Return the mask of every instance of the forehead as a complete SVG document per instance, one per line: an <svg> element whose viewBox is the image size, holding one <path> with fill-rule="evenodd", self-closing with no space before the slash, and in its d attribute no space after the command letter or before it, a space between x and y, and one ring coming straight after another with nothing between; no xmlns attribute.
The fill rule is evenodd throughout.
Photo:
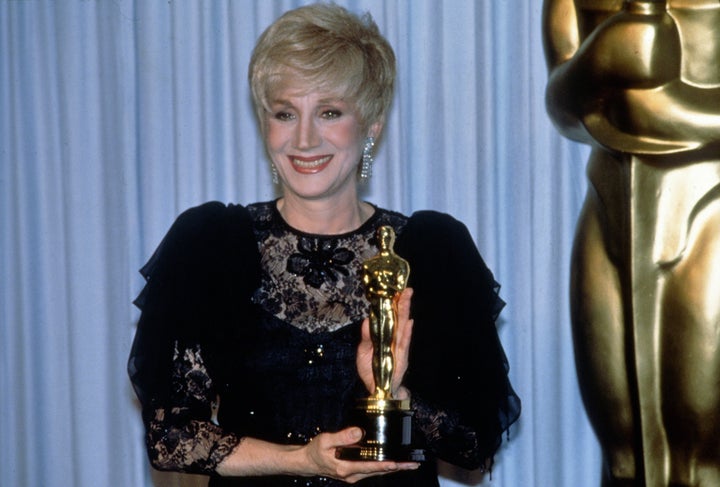
<svg viewBox="0 0 720 487"><path fill-rule="evenodd" d="M294 73L283 73L272 77L268 84L267 94L270 102L280 99L308 97L317 100L351 102L347 87L342 83L329 80L308 79Z"/></svg>
<svg viewBox="0 0 720 487"><path fill-rule="evenodd" d="M332 103L351 104L345 92L340 89L326 89L316 87L299 81L288 81L275 85L269 92L268 103L281 103L297 101L301 100L315 104Z"/></svg>

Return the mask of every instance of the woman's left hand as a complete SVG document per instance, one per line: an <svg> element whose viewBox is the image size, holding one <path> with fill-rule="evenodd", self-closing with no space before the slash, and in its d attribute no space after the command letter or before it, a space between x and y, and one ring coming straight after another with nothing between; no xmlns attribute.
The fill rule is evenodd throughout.
<svg viewBox="0 0 720 487"><path fill-rule="evenodd" d="M413 292L412 288L406 288L401 293L397 301L398 316L395 333L395 343L393 349L394 364L391 391L394 399L405 399L409 398L409 392L402 384L404 376L408 366L408 358L412 332L413 321L410 317L410 306ZM371 394L375 392L375 384L372 367L373 345L370 336L369 318L367 318L362 322L361 339L357 353L357 367L360 377L368 390Z"/></svg>

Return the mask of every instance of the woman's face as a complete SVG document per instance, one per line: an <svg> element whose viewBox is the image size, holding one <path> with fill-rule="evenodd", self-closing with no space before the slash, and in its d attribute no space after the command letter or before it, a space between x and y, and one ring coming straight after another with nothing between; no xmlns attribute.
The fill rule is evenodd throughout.
<svg viewBox="0 0 720 487"><path fill-rule="evenodd" d="M264 122L264 134L266 146L270 157L278 172L285 196L294 196L304 199L316 200L347 197L357 198L357 167L362 155L363 144L368 135L377 136L378 124L366 130L360 122L357 112L350 103L328 93L300 91L297 86L287 85L276 91L270 102L270 110Z"/></svg>

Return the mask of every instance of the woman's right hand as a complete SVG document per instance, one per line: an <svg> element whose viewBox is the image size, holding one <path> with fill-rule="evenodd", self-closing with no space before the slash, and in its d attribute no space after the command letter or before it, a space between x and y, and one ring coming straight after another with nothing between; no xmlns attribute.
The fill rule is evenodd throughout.
<svg viewBox="0 0 720 487"><path fill-rule="evenodd" d="M318 435L304 447L310 469L307 474L334 478L352 484L366 478L406 470L413 470L418 468L420 464L413 462L369 461L349 461L336 458L336 450L341 447L354 445L361 440L363 434L361 428L351 427L335 433L322 433Z"/></svg>
<svg viewBox="0 0 720 487"><path fill-rule="evenodd" d="M354 445L363 437L362 429L355 427L350 427L334 433L321 433L304 445L281 445L250 437L244 437L229 456L221 461L216 471L220 476L257 476L261 477L279 475L301 477L312 477L317 476L334 478L352 484L366 478L400 471L417 469L420 465L415 462L397 462L349 461L336 458L336 450L341 447Z"/></svg>

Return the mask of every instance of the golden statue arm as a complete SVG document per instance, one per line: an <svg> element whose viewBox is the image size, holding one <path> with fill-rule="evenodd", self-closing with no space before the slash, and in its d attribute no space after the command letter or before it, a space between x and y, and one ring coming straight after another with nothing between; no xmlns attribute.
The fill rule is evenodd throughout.
<svg viewBox="0 0 720 487"><path fill-rule="evenodd" d="M583 76L573 59L579 48L581 41L578 14L576 10L574 0L546 0L543 5L543 44L549 71L549 78L546 90L546 108L557 129L565 136L574 140L588 143L592 141L576 112L577 104L575 87L576 79Z"/></svg>
<svg viewBox="0 0 720 487"><path fill-rule="evenodd" d="M629 89L653 89L679 78L681 61L679 36L675 23L662 2L652 3L649 11L636 11L630 2L623 10L613 11L613 2L609 1L605 16L595 19L599 23L579 47L575 47L581 35L580 28L581 23L573 0L548 0L545 4L545 45L550 71L546 95L548 113L562 134L579 142L592 143L597 141L594 131L598 130L595 116L606 111L605 107L610 95ZM606 125L614 122L603 120L601 135L611 132Z"/></svg>
<svg viewBox="0 0 720 487"><path fill-rule="evenodd" d="M633 89L625 90L609 101L603 109L586 115L583 119L583 124L596 140L610 150L619 150L641 154L669 154L691 150L706 149L709 153L713 151L717 154L720 148L720 114L717 109L720 105L720 88L701 88L676 80L656 89Z"/></svg>

